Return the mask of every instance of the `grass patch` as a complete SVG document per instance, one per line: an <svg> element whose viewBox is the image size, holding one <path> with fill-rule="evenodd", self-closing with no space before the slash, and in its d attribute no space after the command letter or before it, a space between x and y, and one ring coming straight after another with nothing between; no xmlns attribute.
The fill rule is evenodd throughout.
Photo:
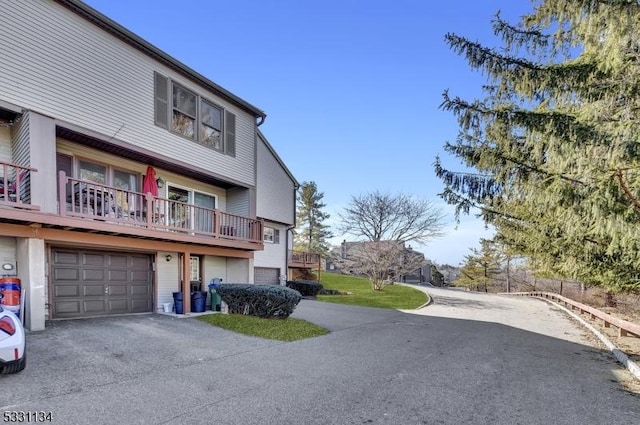
<svg viewBox="0 0 640 425"><path fill-rule="evenodd" d="M198 316L197 319L215 326L242 334L268 339L288 342L293 341L320 336L329 333L329 331L316 325L301 319L293 318L289 317L285 319L270 319L247 315L233 314L212 314L208 315Z"/></svg>
<svg viewBox="0 0 640 425"><path fill-rule="evenodd" d="M352 293L349 295L318 295L316 300L337 303L373 307L395 309L414 309L426 303L429 299L428 295L423 292L411 287L402 285L391 285L387 286L381 291L373 291L370 282L364 278L347 275L331 273L324 273L321 277L321 283L327 289L333 289Z"/></svg>

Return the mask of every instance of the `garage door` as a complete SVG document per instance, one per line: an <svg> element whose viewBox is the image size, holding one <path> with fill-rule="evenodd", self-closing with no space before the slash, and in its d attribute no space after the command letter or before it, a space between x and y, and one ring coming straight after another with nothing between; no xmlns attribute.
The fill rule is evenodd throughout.
<svg viewBox="0 0 640 425"><path fill-rule="evenodd" d="M152 312L152 261L150 256L145 254L97 251L65 249L53 249L51 265L52 287L52 318L71 318L147 312Z"/></svg>
<svg viewBox="0 0 640 425"><path fill-rule="evenodd" d="M279 284L280 269L276 268L272 268L254 267L254 282L257 284Z"/></svg>

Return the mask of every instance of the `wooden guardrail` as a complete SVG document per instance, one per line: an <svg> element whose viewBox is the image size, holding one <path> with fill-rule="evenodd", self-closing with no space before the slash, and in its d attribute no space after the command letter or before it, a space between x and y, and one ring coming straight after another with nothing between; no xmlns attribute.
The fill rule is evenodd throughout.
<svg viewBox="0 0 640 425"><path fill-rule="evenodd" d="M555 300L574 310L578 310L582 314L586 313L590 315L591 319L597 319L601 320L604 326L608 328L612 325L619 329L619 336L627 336L630 334L636 337L640 337L640 325L614 317L595 308L578 302L554 293L546 292L517 292L515 293L508 293L508 295L514 295L529 296Z"/></svg>

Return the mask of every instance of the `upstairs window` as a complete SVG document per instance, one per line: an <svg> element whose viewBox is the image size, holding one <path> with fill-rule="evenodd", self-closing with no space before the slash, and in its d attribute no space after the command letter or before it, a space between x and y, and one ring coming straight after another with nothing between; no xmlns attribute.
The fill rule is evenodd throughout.
<svg viewBox="0 0 640 425"><path fill-rule="evenodd" d="M171 130L190 139L194 139L196 135L196 95L185 89L173 83L172 91L173 95L172 112L172 121Z"/></svg>
<svg viewBox="0 0 640 425"><path fill-rule="evenodd" d="M236 119L235 115L201 96L185 88L161 74L154 73L155 91L155 124L209 148L223 153L230 156L235 156L235 143Z"/></svg>
<svg viewBox="0 0 640 425"><path fill-rule="evenodd" d="M264 234L263 241L266 243L273 243L278 244L279 242L279 229L264 226Z"/></svg>
<svg viewBox="0 0 640 425"><path fill-rule="evenodd" d="M203 100L201 103L202 118L200 139L203 144L217 150L222 150L222 110L219 108Z"/></svg>

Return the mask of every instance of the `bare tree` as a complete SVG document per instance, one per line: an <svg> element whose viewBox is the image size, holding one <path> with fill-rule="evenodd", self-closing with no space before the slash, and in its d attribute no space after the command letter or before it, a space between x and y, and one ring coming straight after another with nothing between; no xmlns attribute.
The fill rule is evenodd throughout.
<svg viewBox="0 0 640 425"><path fill-rule="evenodd" d="M418 244L423 244L436 237L441 236L444 223L444 214L430 202L425 200L416 200L404 194L394 195L384 194L377 191L365 195L353 196L349 204L339 216L342 222L340 229L343 233L352 235L359 239L363 237L370 241L385 241L414 242Z"/></svg>
<svg viewBox="0 0 640 425"><path fill-rule="evenodd" d="M390 284L401 275L413 272L427 264L423 255L405 247L403 243L395 241L367 241L351 244L347 255L338 260L339 267L344 271L366 276L370 281L374 291L381 291L386 284Z"/></svg>
<svg viewBox="0 0 640 425"><path fill-rule="evenodd" d="M351 243L350 253L342 258L342 268L368 277L374 290L382 290L385 284L417 270L425 265L426 261L423 255L405 247L405 243L410 242L422 245L431 239L442 235L442 229L444 225L444 214L429 201L417 200L403 194L396 195L384 194L377 191L366 195L353 196L343 214L339 214L342 222L340 229L343 233L367 240L359 243Z"/></svg>

